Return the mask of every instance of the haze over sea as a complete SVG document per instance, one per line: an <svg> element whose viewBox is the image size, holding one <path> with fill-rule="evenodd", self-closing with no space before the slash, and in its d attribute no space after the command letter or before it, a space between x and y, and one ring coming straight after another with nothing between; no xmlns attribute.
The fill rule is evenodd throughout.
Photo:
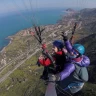
<svg viewBox="0 0 96 96"><path fill-rule="evenodd" d="M34 18L36 24L36 20L38 24L41 25L55 24L61 17L63 14L64 16L64 9L52 9L46 10L48 9L44 10L41 10L30 12L22 12L24 11L20 12L12 13L10 15L8 14L5 16L0 17L0 50L4 47L9 43L9 40L5 38L9 37L8 36L16 34L17 32L23 29L27 28L32 27L32 22L29 21L34 21L30 19L32 18L32 19Z"/></svg>

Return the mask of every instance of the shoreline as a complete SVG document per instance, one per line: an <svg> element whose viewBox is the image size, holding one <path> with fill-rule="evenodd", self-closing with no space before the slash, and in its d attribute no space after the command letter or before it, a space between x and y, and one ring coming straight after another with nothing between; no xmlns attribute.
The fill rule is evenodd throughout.
<svg viewBox="0 0 96 96"><path fill-rule="evenodd" d="M15 34L18 33L19 31L26 29L26 28L30 28L30 23L28 22L27 23L24 20L23 18L21 19L21 17L19 16L18 15L14 16L14 18L13 17L8 17L8 21L7 22L10 22L10 24L8 23L9 24L7 27L5 26L6 27L6 33L4 29L4 34L6 34L7 30L10 33L10 31L14 31L13 33L11 32L12 34L14 34L14 32L15 32ZM49 16L48 14L45 14L45 13L48 13L49 12L49 10L45 11L44 10L42 11L41 9L38 13L40 12L41 13L41 15L40 15L41 17L36 18L38 19L39 18L40 19L40 22L39 22L41 26L43 25L45 26L50 24L51 25L52 24L53 25L53 24L56 24L58 22L58 19L62 16L60 15L62 12L61 11L65 9L60 8L60 9L56 9L56 11L52 10L52 14L51 14L51 10ZM4 50L4 48L10 44L11 41L9 40L9 42L8 43L6 41L3 43L3 42L1 42L1 46L0 46L0 52L2 52L2 50ZM9 20L13 19L12 20L15 20L17 17L21 20L20 22L19 21L18 22L16 21L16 22L18 25L13 24L13 23L10 22ZM42 14L44 13L46 18L49 18L48 20L46 19L46 23L44 19L41 18L43 16ZM55 15L52 15L53 13L56 15L56 18L54 18L50 16L50 14L53 16ZM8 30L8 26L10 27L10 30ZM11 26L11 24L15 25L15 26ZM23 24L26 23L26 26ZM2 27L2 30L3 30L3 26L1 26ZM20 25L18 29L18 25ZM15 32L14 30L16 30L17 32ZM51 20L51 18L53 18L53 19ZM41 23L41 20L42 20L42 23ZM5 37L5 40L7 36ZM11 35L9 34L9 36ZM2 40L4 40L4 38ZM21 24L22 24L22 27ZM49 21L51 21L49 22ZM1 25L3 25L1 24ZM3 31L2 32L3 33ZM25 15L25 14L24 14ZM28 14L29 15L29 14ZM51 18L50 18L51 17ZM28 18L29 19L29 18ZM2 19L3 20L3 19ZM49 19L50 19L50 20ZM7 24L7 23L6 23ZM10 25L10 26L9 25ZM21 26L21 27L20 26ZM12 28L11 28L12 27ZM17 27L17 28L16 27ZM15 29L16 28L16 29ZM5 44L4 44L5 43Z"/></svg>
<svg viewBox="0 0 96 96"><path fill-rule="evenodd" d="M7 44L3 47L1 47L0 54L5 51L5 48L11 44L13 39L13 36L17 35L18 33L22 33L23 30L24 31L28 30L32 27L27 27L29 28L25 28L21 30L20 30L13 35L11 35L5 38L5 39L9 41L8 44ZM44 26L56 25L58 23L54 24L43 25ZM24 34L22 34L22 35L23 35ZM41 25L41 26L42 26L42 25Z"/></svg>
<svg viewBox="0 0 96 96"><path fill-rule="evenodd" d="M9 41L8 44L7 44L3 47L0 49L0 53L4 52L5 48L12 43L13 38L10 36L6 37L8 38L4 38L7 39Z"/></svg>

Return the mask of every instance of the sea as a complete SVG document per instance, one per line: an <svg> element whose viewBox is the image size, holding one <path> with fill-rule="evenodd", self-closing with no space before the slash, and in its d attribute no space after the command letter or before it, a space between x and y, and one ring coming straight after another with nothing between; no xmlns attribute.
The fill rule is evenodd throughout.
<svg viewBox="0 0 96 96"><path fill-rule="evenodd" d="M42 10L28 11L18 11L5 15L0 17L0 51L6 46L7 46L10 41L7 37L15 34L19 31L23 29L29 28L32 27L33 24L37 25L40 26L38 25L43 25L56 24L58 20L60 20L65 13L65 9L41 9Z"/></svg>

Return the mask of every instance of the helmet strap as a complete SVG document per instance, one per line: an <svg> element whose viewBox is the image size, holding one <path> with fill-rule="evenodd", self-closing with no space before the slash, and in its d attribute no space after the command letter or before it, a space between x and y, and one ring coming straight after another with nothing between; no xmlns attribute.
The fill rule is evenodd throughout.
<svg viewBox="0 0 96 96"><path fill-rule="evenodd" d="M76 58L78 58L82 56L80 53L79 53Z"/></svg>

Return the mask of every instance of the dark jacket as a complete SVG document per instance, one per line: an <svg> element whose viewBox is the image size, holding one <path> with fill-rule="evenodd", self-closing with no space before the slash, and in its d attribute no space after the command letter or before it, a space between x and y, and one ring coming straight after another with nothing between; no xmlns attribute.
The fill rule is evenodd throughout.
<svg viewBox="0 0 96 96"><path fill-rule="evenodd" d="M64 65L66 62L66 56L63 51L59 51L53 54L52 55L53 58L55 62L56 70L57 72L61 72L63 70L64 66ZM42 59L39 59L39 63L44 66L48 66L52 65L51 60L48 58L43 58L45 59L40 60Z"/></svg>

